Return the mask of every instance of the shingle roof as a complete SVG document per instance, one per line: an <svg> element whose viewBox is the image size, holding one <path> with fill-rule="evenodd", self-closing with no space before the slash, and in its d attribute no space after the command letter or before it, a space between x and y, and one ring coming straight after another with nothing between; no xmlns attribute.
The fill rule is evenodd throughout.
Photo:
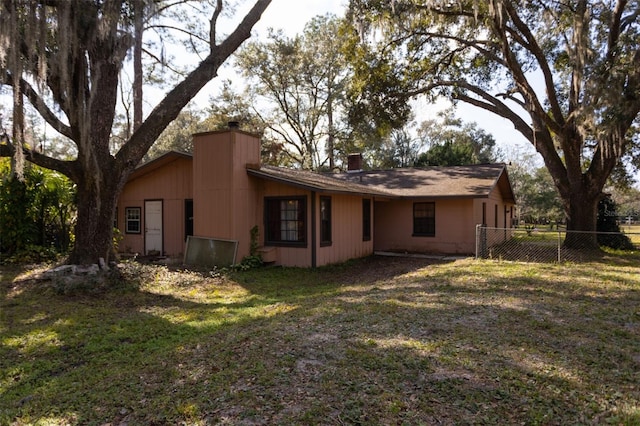
<svg viewBox="0 0 640 426"><path fill-rule="evenodd" d="M499 185L505 199L514 201L513 195L504 164L481 164L477 165L418 168L403 168L373 171L365 171L354 173L345 173L335 174L336 178L348 181L357 180L359 184L369 186L402 197L427 197L432 198L455 197L466 197L475 198L488 196L495 186Z"/></svg>
<svg viewBox="0 0 640 426"><path fill-rule="evenodd" d="M320 173L302 170L268 166L262 165L259 169L255 168L247 168L248 174L258 177L291 185L309 190L333 193L360 194L376 196L393 197L392 193L367 185L362 185L355 181L349 181L341 179L337 179L333 174Z"/></svg>
<svg viewBox="0 0 640 426"><path fill-rule="evenodd" d="M248 169L248 173L255 176L313 190L326 192L362 194L395 198L444 198L459 197L476 198L487 197L497 184L500 188L505 201L515 202L504 164L484 164L479 165L444 167L414 168L406 168L348 173L321 173L268 166L262 166L258 169Z"/></svg>

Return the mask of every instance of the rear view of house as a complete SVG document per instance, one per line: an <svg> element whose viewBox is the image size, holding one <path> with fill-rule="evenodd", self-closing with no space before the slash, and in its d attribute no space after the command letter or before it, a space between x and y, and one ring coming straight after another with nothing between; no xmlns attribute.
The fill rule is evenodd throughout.
<svg viewBox="0 0 640 426"><path fill-rule="evenodd" d="M501 164L422 169L414 168L373 171L361 171L361 157L350 157L350 170L345 173L319 173L260 165L260 139L235 127L227 130L195 134L193 155L172 152L139 167L132 175L125 187L118 204L116 224L122 235L119 251L183 257L189 235L237 242L237 261L250 254L252 229L259 229L258 245L265 261L288 266L314 267L366 256L378 251L390 251L453 254L469 254L474 252L476 224L510 227L515 203L505 166Z"/></svg>

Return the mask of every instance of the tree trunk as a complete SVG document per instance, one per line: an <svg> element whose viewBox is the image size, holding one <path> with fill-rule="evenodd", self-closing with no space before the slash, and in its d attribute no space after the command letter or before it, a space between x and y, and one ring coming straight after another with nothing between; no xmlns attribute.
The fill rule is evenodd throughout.
<svg viewBox="0 0 640 426"><path fill-rule="evenodd" d="M134 6L134 38L133 61L134 71L133 94L133 106L134 122L133 131L136 131L141 125L143 118L143 78L142 55L142 46L144 11L144 4L143 0L136 0Z"/></svg>
<svg viewBox="0 0 640 426"><path fill-rule="evenodd" d="M113 226L117 202L122 186L115 183L118 179L110 173L105 173L103 181L96 184L94 179L87 179L78 185L77 221L75 227L75 238L74 247L67 261L68 263L81 265L94 264L102 259L107 263L115 259L115 252L113 248Z"/></svg>
<svg viewBox="0 0 640 426"><path fill-rule="evenodd" d="M565 238L564 245L566 248L579 249L597 249L599 246L597 240L596 228L597 222L597 208L600 197L587 195L585 190L580 191L574 190L569 197L568 204L565 208L567 215L567 232Z"/></svg>
<svg viewBox="0 0 640 426"><path fill-rule="evenodd" d="M331 88L329 88L327 107L328 125L328 139L327 148L329 160L329 171L334 173L335 163L335 158L334 154L335 150L334 138L335 132L334 132L333 109L333 100L331 90Z"/></svg>

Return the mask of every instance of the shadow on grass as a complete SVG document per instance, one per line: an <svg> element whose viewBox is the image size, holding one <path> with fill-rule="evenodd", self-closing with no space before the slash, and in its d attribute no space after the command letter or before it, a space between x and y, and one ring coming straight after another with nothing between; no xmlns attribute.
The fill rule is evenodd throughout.
<svg viewBox="0 0 640 426"><path fill-rule="evenodd" d="M82 287L63 296L51 282L13 281L24 271L14 268L3 272L0 287L0 383L0 424L30 424L37 423L82 424L129 421L172 423L185 415L174 399L193 372L183 369L183 355L192 348L209 347L223 348L225 340L235 338L240 334L233 331L249 323L260 323L266 309L279 301L274 299L249 296L233 300L214 302L195 302L176 297L143 291L122 290L88 291ZM225 383L224 377L234 366L229 363L210 367L212 371L218 371L216 380ZM135 417L142 411L146 413L141 417Z"/></svg>
<svg viewBox="0 0 640 426"><path fill-rule="evenodd" d="M621 270L580 269L570 280L559 279L571 269L552 265L524 265L466 261L460 263L392 258L370 258L316 270L271 267L233 275L233 280L248 292L242 297L199 301L147 292L111 292L98 297L61 297L41 288L7 292L4 280L1 302L0 406L9 407L0 422L34 423L42 419L59 419L59 423L202 424L515 424L638 423L640 343L638 278ZM609 289L597 283L608 279Z"/></svg>

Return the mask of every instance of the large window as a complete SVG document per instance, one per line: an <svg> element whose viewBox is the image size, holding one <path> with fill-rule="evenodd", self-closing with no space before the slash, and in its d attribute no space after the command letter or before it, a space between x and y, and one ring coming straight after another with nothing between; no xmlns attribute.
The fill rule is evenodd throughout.
<svg viewBox="0 0 640 426"><path fill-rule="evenodd" d="M326 246L331 245L332 241L331 212L331 197L320 197L320 242L321 246Z"/></svg>
<svg viewBox="0 0 640 426"><path fill-rule="evenodd" d="M284 245L304 245L306 242L306 197L283 198L269 197L265 199L265 241L267 244Z"/></svg>
<svg viewBox="0 0 640 426"><path fill-rule="evenodd" d="M362 229L363 241L371 241L371 199L362 199L362 224L363 228Z"/></svg>
<svg viewBox="0 0 640 426"><path fill-rule="evenodd" d="M421 202L419 203L414 203L413 214L413 236L435 236L435 202Z"/></svg>
<svg viewBox="0 0 640 426"><path fill-rule="evenodd" d="M125 233L134 233L138 234L141 233L141 207L127 207L125 210Z"/></svg>

